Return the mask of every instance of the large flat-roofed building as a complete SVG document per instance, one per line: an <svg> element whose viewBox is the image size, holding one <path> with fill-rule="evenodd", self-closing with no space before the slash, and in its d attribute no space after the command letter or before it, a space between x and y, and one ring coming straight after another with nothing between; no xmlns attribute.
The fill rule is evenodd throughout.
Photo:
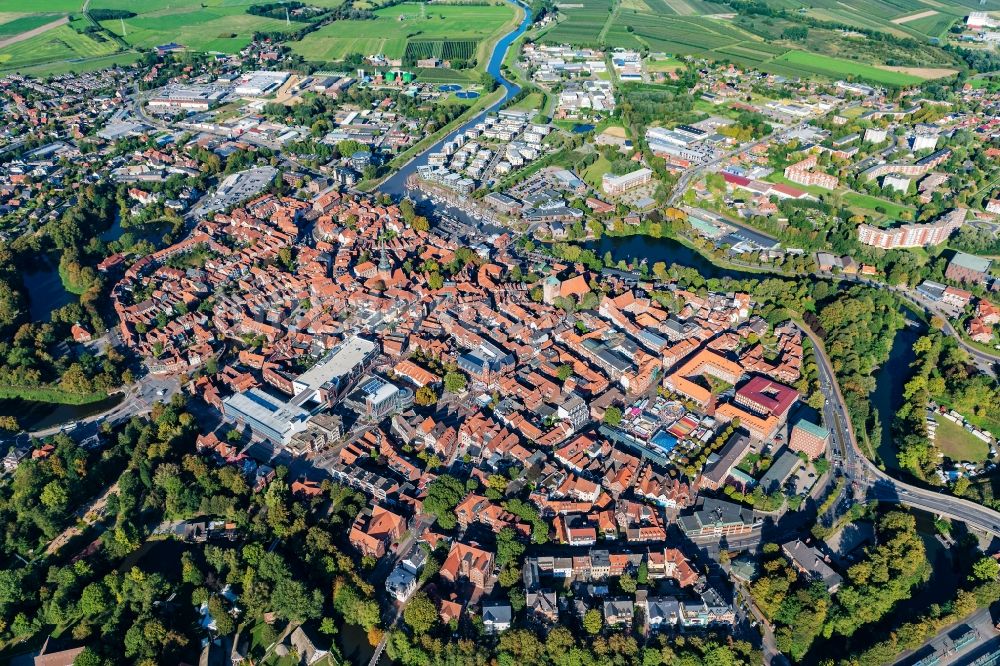
<svg viewBox="0 0 1000 666"><path fill-rule="evenodd" d="M236 94L256 97L263 96L275 91L289 79L289 72L259 71L245 73L239 80L235 89Z"/></svg>
<svg viewBox="0 0 1000 666"><path fill-rule="evenodd" d="M361 377L379 353L378 344L355 335L334 348L319 362L293 381L294 403L300 405L310 401L331 403L340 397L354 381Z"/></svg>
<svg viewBox="0 0 1000 666"><path fill-rule="evenodd" d="M813 459L823 456L831 435L827 429L803 419L798 421L792 428L789 440L789 447L794 451L801 452Z"/></svg>
<svg viewBox="0 0 1000 666"><path fill-rule="evenodd" d="M651 181L653 172L648 168L644 167L624 175L617 176L610 174L605 174L602 178L602 188L605 194L612 196L625 193L630 190L645 184Z"/></svg>
<svg viewBox="0 0 1000 666"><path fill-rule="evenodd" d="M959 208L951 211L933 223L923 224L905 224L898 227L888 228L880 228L865 224L858 225L859 242L884 249L933 246L943 242L964 223L967 210Z"/></svg>
<svg viewBox="0 0 1000 666"><path fill-rule="evenodd" d="M203 86L189 85L187 86L168 86L149 99L147 105L155 108L176 109L194 111L207 111L222 102L228 92L224 89L212 86Z"/></svg>
<svg viewBox="0 0 1000 666"><path fill-rule="evenodd" d="M412 405L413 397L413 392L406 388L398 387L380 377L370 376L361 381L356 389L349 394L345 400L345 404L354 409L365 419L371 421L377 421L394 412L402 410Z"/></svg>
<svg viewBox="0 0 1000 666"><path fill-rule="evenodd" d="M748 534L756 527L760 525L760 521L756 520L751 509L729 502L712 498L704 498L694 509L691 514L678 516L678 525L688 537L699 537L710 536L720 538L724 536L736 536Z"/></svg>
<svg viewBox="0 0 1000 666"><path fill-rule="evenodd" d="M984 283L988 274L991 264L991 259L957 252L948 265L945 274L947 278L959 282Z"/></svg>
<svg viewBox="0 0 1000 666"><path fill-rule="evenodd" d="M242 423L251 429L255 436L282 445L288 445L295 435L306 429L311 415L309 411L299 406L285 402L256 388L248 390L223 399L223 413L227 421Z"/></svg>

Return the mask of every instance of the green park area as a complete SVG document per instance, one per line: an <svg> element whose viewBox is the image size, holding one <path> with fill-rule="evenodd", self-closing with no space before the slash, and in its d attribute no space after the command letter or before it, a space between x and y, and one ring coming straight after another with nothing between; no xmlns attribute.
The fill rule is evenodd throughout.
<svg viewBox="0 0 1000 666"><path fill-rule="evenodd" d="M342 21L336 21L308 35L300 41L290 44L293 50L307 60L327 62L341 60L351 54L371 55L380 54L392 59L402 59L409 49L410 54L436 55L435 50L440 49L442 60L451 55L465 59L475 55L480 66L484 67L493 43L513 27L516 12L510 4L471 5L453 4L403 3L394 6L376 10L374 19ZM470 41L475 48L469 50Z"/></svg>
<svg viewBox="0 0 1000 666"><path fill-rule="evenodd" d="M935 435L935 444L943 452L945 456L953 460L960 461L980 462L986 460L989 450L988 445L958 424L954 423L938 415L935 419L938 425Z"/></svg>

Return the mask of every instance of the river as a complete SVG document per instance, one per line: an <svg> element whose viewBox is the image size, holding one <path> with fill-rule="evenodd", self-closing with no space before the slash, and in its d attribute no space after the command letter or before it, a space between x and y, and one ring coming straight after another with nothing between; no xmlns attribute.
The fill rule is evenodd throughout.
<svg viewBox="0 0 1000 666"><path fill-rule="evenodd" d="M894 473L900 471L895 448L892 438L892 425L895 413L903 405L903 389L911 374L910 366L916 357L913 347L918 338L924 333L924 327L905 326L895 335L888 360L876 373L876 388L870 396L871 405L879 415L881 430L881 439L877 451L878 456L889 472ZM906 308L901 307L902 313L910 319L916 319L915 315Z"/></svg>
<svg viewBox="0 0 1000 666"><path fill-rule="evenodd" d="M499 40L493 50L486 71L492 75L505 90L503 97L497 102L481 111L442 139L425 150L391 176L378 187L379 191L397 197L402 197L406 192L405 184L408 177L416 172L417 168L426 164L429 154L440 150L443 145L476 124L486 115L497 110L520 91L520 87L507 79L501 74L501 66L511 44L526 31L532 22L532 12L528 7L514 0L507 0L523 9L525 14L517 28Z"/></svg>

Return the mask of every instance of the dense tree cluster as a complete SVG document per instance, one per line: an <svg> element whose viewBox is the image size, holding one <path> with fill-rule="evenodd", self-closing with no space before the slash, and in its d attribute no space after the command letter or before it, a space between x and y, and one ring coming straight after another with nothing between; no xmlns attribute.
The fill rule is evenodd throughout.
<svg viewBox="0 0 1000 666"><path fill-rule="evenodd" d="M744 641L728 641L715 636L681 636L671 639L659 635L643 647L630 635L619 633L604 635L588 635L586 639L577 638L566 626L556 626L542 638L532 629L515 628L504 632L493 646L471 635L452 638L436 637L435 632L411 634L397 629L390 634L387 649L390 656L404 666L457 665L468 666L486 666L493 663L503 666L631 666L635 664L646 666L674 665L691 666L747 666L760 662L761 656ZM599 612L596 619L602 624Z"/></svg>
<svg viewBox="0 0 1000 666"><path fill-rule="evenodd" d="M264 491L255 493L237 466L218 466L193 451L194 420L180 400L156 408L151 419L134 419L121 429L104 435L111 444L101 452L88 453L63 436L54 438L55 450L46 458L24 461L0 495L0 513L6 525L0 559L0 616L8 620L0 628L3 639L23 639L61 627L90 644L86 664L192 662L200 649L196 613L203 602L216 622L217 634L231 634L242 624L258 624L267 612L282 621L318 621L331 630L345 621L377 633L380 617L372 586L360 577L354 559L338 546L365 500L354 491L326 481L323 495L306 502L292 497L282 469ZM190 544L146 539L159 523L193 518L222 519L235 524L237 543ZM73 510L110 486L103 519L44 558L37 555L75 519ZM87 547L85 559L76 557Z"/></svg>
<svg viewBox="0 0 1000 666"><path fill-rule="evenodd" d="M904 318L898 307L898 302L891 292L863 286L852 286L821 302L815 315L809 314L806 318L823 340L826 351L833 365L851 417L855 433L860 437L867 437L873 450L878 447L880 430L877 413L872 411L869 396L875 388L875 370L888 359L895 333L903 326Z"/></svg>

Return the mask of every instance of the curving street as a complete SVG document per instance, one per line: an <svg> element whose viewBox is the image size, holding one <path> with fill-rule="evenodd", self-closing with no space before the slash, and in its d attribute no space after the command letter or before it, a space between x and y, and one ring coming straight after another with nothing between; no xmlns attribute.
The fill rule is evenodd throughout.
<svg viewBox="0 0 1000 666"><path fill-rule="evenodd" d="M965 499L909 484L891 477L862 453L856 439L853 427L847 414L846 405L835 377L831 362L820 339L812 330L799 324L803 331L811 340L816 350L816 357L821 387L827 400L825 411L828 426L831 431L835 455L839 452L842 456L841 467L844 474L864 496L884 502L898 503L966 523L970 528L1000 538L1000 513Z"/></svg>

